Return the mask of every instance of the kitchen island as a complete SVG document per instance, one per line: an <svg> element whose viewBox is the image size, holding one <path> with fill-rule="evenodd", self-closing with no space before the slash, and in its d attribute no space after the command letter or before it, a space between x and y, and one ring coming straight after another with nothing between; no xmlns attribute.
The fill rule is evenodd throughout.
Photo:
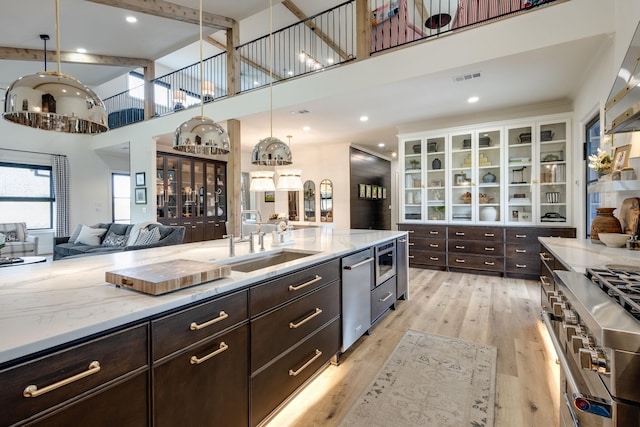
<svg viewBox="0 0 640 427"><path fill-rule="evenodd" d="M0 424L19 425L25 421L53 425L73 420L90 409L104 418L106 425L168 425L181 421L186 425L204 425L198 420L184 417L199 416L210 421L215 417L217 423L228 425L257 425L292 392L338 352L340 335L340 257L406 236L405 232L311 228L293 231L293 242L285 246L287 250L312 253L305 257L248 272L234 271L227 277L159 296L152 296L105 282L105 272L156 263L175 263L178 269L181 260L222 263L229 263L229 241L208 241L175 246L70 259L3 270L0 282L0 379L15 390L0 395L1 406L16 408ZM249 254L249 243L236 243L234 263L260 254L257 244L255 254ZM283 249L266 238L264 254ZM274 387L276 374L283 371L286 377ZM273 329L285 317L285 332Z"/></svg>
<svg viewBox="0 0 640 427"><path fill-rule="evenodd" d="M640 267L640 251L631 250L624 248L618 248L608 247L604 244L591 242L591 240L584 239L547 237L540 237L539 241L549 252L569 270L585 274L588 267L601 267L611 264L623 265Z"/></svg>

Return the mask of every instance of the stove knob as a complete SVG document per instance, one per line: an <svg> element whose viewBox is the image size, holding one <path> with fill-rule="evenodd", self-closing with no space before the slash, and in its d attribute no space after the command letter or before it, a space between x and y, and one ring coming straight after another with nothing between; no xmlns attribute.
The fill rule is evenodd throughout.
<svg viewBox="0 0 640 427"><path fill-rule="evenodd" d="M589 370L600 373L608 373L609 371L608 366L604 352L601 348L580 348L579 351L579 356L581 368L584 369Z"/></svg>
<svg viewBox="0 0 640 427"><path fill-rule="evenodd" d="M564 310L568 308L564 301L560 301L558 302L552 303L552 311L555 316L561 317L563 313Z"/></svg>
<svg viewBox="0 0 640 427"><path fill-rule="evenodd" d="M581 349L589 349L594 346L593 338L583 333L578 333L571 337L571 342L573 349L574 353L578 353Z"/></svg>
<svg viewBox="0 0 640 427"><path fill-rule="evenodd" d="M577 325L578 323L578 317L577 313L573 310L569 309L565 309L563 312L563 320L564 324L573 325Z"/></svg>
<svg viewBox="0 0 640 427"><path fill-rule="evenodd" d="M582 327L580 324L575 324L575 325L563 323L563 326L568 340L572 340L574 336L583 334Z"/></svg>

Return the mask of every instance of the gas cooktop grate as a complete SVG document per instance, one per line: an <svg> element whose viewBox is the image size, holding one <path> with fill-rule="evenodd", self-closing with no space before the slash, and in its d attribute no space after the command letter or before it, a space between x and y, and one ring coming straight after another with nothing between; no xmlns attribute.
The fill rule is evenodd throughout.
<svg viewBox="0 0 640 427"><path fill-rule="evenodd" d="M632 314L636 319L640 320L640 272L609 268L601 269L587 268L587 276L593 283L597 285L610 296L626 310Z"/></svg>

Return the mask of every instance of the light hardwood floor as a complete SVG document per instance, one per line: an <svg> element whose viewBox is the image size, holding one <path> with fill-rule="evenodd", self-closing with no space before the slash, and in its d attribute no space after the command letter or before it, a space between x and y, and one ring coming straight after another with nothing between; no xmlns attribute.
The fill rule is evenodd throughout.
<svg viewBox="0 0 640 427"><path fill-rule="evenodd" d="M559 373L548 335L540 319L539 282L489 276L416 269L410 269L410 297L408 301L399 301L397 308L372 328L370 335L363 336L343 355L339 366L330 366L312 381L268 423L267 427L337 426L359 395L363 391L391 353L407 329L412 329L496 346L498 350L496 388L495 426L514 427L551 427L558 426L559 391L557 386Z"/></svg>

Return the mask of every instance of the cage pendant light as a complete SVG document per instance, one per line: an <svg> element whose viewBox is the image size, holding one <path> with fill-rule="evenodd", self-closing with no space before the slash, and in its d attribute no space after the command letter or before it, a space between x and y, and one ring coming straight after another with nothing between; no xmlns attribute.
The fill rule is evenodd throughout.
<svg viewBox="0 0 640 427"><path fill-rule="evenodd" d="M199 64L200 80L200 116L195 116L179 125L174 132L174 138L173 149L179 151L192 154L217 155L224 155L229 153L230 149L230 142L229 137L224 128L209 118L204 116L205 86L209 84L204 82L203 63L203 49L202 0L199 1L199 40L200 60Z"/></svg>
<svg viewBox="0 0 640 427"><path fill-rule="evenodd" d="M56 30L57 71L44 71L31 75L21 77L8 87L5 99L3 118L14 123L38 129L81 134L97 134L108 130L106 109L103 102L94 91L71 76L61 73L60 64L59 0L55 0Z"/></svg>

